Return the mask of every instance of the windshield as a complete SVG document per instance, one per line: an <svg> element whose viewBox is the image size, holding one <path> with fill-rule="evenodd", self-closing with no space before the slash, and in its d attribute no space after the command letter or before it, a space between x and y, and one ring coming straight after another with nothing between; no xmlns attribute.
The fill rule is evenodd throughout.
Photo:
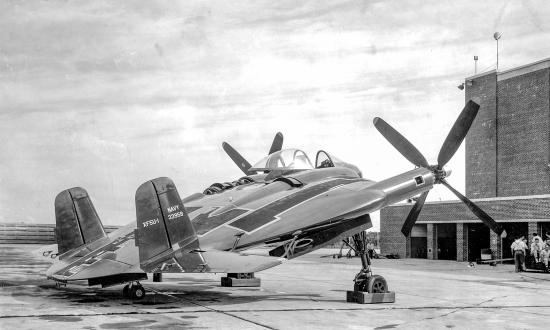
<svg viewBox="0 0 550 330"><path fill-rule="evenodd" d="M309 159L305 153L301 150L297 149L285 149L280 151L273 153L257 162L250 170L262 171L267 170L279 170L302 169L314 169Z"/></svg>

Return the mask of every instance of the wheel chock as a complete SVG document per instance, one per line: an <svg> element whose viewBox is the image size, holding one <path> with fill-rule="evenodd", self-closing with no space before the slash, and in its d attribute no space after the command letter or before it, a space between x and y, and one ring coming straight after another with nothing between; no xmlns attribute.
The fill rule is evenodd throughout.
<svg viewBox="0 0 550 330"><path fill-rule="evenodd" d="M360 291L347 291L347 302L352 302L362 304L388 303L395 303L395 292L375 293L371 293Z"/></svg>
<svg viewBox="0 0 550 330"><path fill-rule="evenodd" d="M254 277L254 273L230 273L225 277L221 277L221 287L261 287L261 279Z"/></svg>

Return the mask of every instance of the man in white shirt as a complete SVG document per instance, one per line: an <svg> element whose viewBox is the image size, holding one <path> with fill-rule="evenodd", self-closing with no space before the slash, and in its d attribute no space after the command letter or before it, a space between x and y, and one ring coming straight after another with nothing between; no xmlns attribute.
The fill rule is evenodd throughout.
<svg viewBox="0 0 550 330"><path fill-rule="evenodd" d="M539 243L543 242L543 239L537 234L539 233L532 233L532 235L531 244L535 242L535 238L536 240L538 237Z"/></svg>
<svg viewBox="0 0 550 330"><path fill-rule="evenodd" d="M522 239L523 237L518 236L511 246L512 254L514 256L515 266L515 272L519 272L523 271L523 267L525 255L525 244Z"/></svg>
<svg viewBox="0 0 550 330"><path fill-rule="evenodd" d="M533 238L533 242L531 245L531 255L533 255L537 263L541 261L540 258L540 254L543 249L543 245L541 241L540 237L537 236Z"/></svg>

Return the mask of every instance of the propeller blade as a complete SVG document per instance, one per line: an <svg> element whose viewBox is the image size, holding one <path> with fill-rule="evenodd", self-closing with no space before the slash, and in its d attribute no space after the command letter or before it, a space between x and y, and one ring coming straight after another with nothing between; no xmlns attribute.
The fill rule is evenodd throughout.
<svg viewBox="0 0 550 330"><path fill-rule="evenodd" d="M234 162L246 175L252 174L255 173L248 170L252 167L250 163L241 155L230 145L226 142L223 142L222 146L224 150L228 155Z"/></svg>
<svg viewBox="0 0 550 330"><path fill-rule="evenodd" d="M421 194L409 213L406 220L403 225L401 231L402 232L404 236L408 236L417 220L422 208L424 204L429 191L425 191L425 192Z"/></svg>
<svg viewBox="0 0 550 330"><path fill-rule="evenodd" d="M502 226L493 219L479 207L474 203L451 186L443 179L440 179L441 183L454 193L481 221L497 234L502 237L506 237L506 232Z"/></svg>
<svg viewBox="0 0 550 330"><path fill-rule="evenodd" d="M423 167L427 168L429 166L424 156L404 137L392 127L382 119L376 116L373 121L373 122L377 130L408 160L415 165L419 167Z"/></svg>
<svg viewBox="0 0 550 330"><path fill-rule="evenodd" d="M451 159L461 144L468 132L478 112L480 106L470 99L467 103L452 127L440 150L438 157L438 167L441 168Z"/></svg>
<svg viewBox="0 0 550 330"><path fill-rule="evenodd" d="M268 154L269 155L282 149L283 141L283 137L282 133L278 132L275 136Z"/></svg>

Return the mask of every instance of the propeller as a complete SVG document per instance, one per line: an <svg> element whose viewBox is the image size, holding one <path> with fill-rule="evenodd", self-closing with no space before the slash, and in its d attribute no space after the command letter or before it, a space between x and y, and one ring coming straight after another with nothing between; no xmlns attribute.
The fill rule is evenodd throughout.
<svg viewBox="0 0 550 330"><path fill-rule="evenodd" d="M440 170L454 155L465 138L478 112L480 106L472 100L469 100L452 127L442 146L438 156L438 166Z"/></svg>
<svg viewBox="0 0 550 330"><path fill-rule="evenodd" d="M405 237L406 236L410 233L417 219L424 204L429 191L426 191L421 194L412 208L409 213L402 227L401 231Z"/></svg>
<svg viewBox="0 0 550 330"><path fill-rule="evenodd" d="M380 133L408 160L415 165L419 167L430 167L427 161L425 158L416 147L397 131L382 119L377 117L373 121L375 126Z"/></svg>
<svg viewBox="0 0 550 330"><path fill-rule="evenodd" d="M459 198L483 223L496 233L502 237L506 237L506 232L502 226L498 223L494 221L491 217L478 206L469 199L456 190L450 185L446 181L444 178L439 181L445 186Z"/></svg>
<svg viewBox="0 0 550 330"><path fill-rule="evenodd" d="M275 136L269 151L268 154L269 155L282 149L283 141L283 136L281 132L278 132Z"/></svg>
<svg viewBox="0 0 550 330"><path fill-rule="evenodd" d="M228 143L223 141L222 146L224 150L237 166L242 170L244 174L249 175L254 173L248 170L251 168L251 164L238 152Z"/></svg>
<svg viewBox="0 0 550 330"><path fill-rule="evenodd" d="M227 142L223 142L222 147L224 150L233 161L241 170L244 174L248 175L255 174L255 171L249 171L252 166L248 161ZM268 155L281 150L283 143L283 133L278 132L275 136L271 145Z"/></svg>
<svg viewBox="0 0 550 330"><path fill-rule="evenodd" d="M501 225L495 221L477 205L454 189L449 183L444 180L447 173L442 169L454 155L467 134L476 116L479 109L479 105L470 99L467 103L452 127L439 152L437 165L430 166L423 155L403 136L387 123L378 117L373 121L376 128L400 153L412 163L417 166L429 169L435 174L435 183L441 183L454 193L479 219L496 233L506 238L506 233ZM408 235L416 222L424 204L429 191L426 191L420 195L414 206L410 211L403 225L401 230L404 235Z"/></svg>

